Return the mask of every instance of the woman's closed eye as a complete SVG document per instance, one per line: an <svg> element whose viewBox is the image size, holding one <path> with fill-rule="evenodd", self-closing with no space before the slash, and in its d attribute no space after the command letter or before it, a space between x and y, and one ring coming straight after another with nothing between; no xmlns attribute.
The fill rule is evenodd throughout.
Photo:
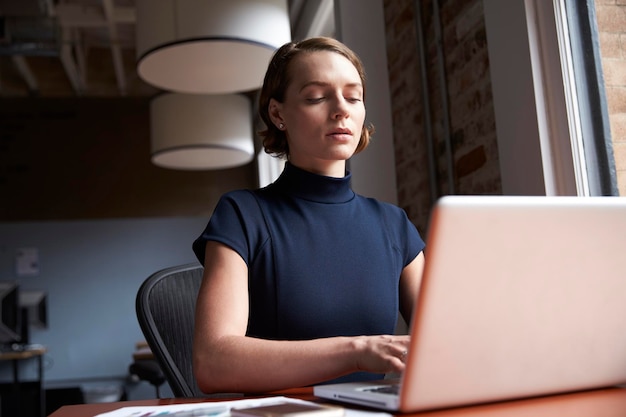
<svg viewBox="0 0 626 417"><path fill-rule="evenodd" d="M316 97L312 98L307 98L306 101L307 103L314 104L320 103L327 99L325 98L327 97ZM362 101L360 97L344 97L344 100L350 103L357 103Z"/></svg>

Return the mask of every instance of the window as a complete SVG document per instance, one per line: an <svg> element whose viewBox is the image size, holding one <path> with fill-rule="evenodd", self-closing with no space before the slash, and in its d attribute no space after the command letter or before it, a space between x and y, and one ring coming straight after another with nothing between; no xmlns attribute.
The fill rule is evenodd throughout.
<svg viewBox="0 0 626 417"><path fill-rule="evenodd" d="M496 125L500 155L504 194L549 195L617 195L614 164L596 39L595 18L592 1L566 0L512 0L505 2L497 0L484 0L484 4L496 116Z"/></svg>

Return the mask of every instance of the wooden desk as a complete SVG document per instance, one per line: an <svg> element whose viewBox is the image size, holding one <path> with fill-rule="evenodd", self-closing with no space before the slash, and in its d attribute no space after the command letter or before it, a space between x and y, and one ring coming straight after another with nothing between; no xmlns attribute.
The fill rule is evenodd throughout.
<svg viewBox="0 0 626 417"><path fill-rule="evenodd" d="M0 361L12 361L14 398L16 402L17 413L20 413L21 403L21 382L19 376L19 361L36 358L38 363L37 374L37 380L39 387L39 415L43 417L45 414L45 391L43 388L43 356L47 351L45 347L41 346L30 348L25 348L24 350L20 350L0 352Z"/></svg>
<svg viewBox="0 0 626 417"><path fill-rule="evenodd" d="M402 415L403 416L440 417L513 417L531 416L536 417L558 416L577 417L621 417L626 416L626 389L617 388L606 389L506 402L471 407ZM95 404L63 406L48 417L92 417L98 414L114 410L122 407L163 405L209 401L215 401L204 399L163 399L159 400L150 400ZM324 402L312 396L312 390L307 388L284 391L277 394L306 400Z"/></svg>
<svg viewBox="0 0 626 417"><path fill-rule="evenodd" d="M8 351L0 352L0 361L9 360L20 360L27 359L33 357L40 357L46 353L46 347L38 347L36 348L28 349L24 350Z"/></svg>

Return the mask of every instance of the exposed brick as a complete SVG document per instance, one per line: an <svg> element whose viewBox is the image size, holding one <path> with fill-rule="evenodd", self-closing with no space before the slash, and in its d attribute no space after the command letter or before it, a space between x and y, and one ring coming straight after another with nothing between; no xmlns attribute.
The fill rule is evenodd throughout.
<svg viewBox="0 0 626 417"><path fill-rule="evenodd" d="M615 114L626 113L626 87L606 87L606 94L608 106L609 116L610 117Z"/></svg>
<svg viewBox="0 0 626 417"><path fill-rule="evenodd" d="M484 146L481 145L473 149L469 152L461 157L456 161L455 168L456 174L458 178L464 177L476 171L483 166L484 166L487 161Z"/></svg>
<svg viewBox="0 0 626 417"><path fill-rule="evenodd" d="M617 177L618 187L620 195L626 196L626 0L596 0L596 14L601 46L600 48L609 116Z"/></svg>
<svg viewBox="0 0 626 417"><path fill-rule="evenodd" d="M611 133L612 139L615 145L620 144L626 143L626 113L619 113L610 115L610 119ZM619 166L626 168L626 158L622 160L623 163Z"/></svg>
<svg viewBox="0 0 626 417"><path fill-rule="evenodd" d="M484 13L483 6L482 2L476 2L468 6L467 10L463 13L461 15L453 25L457 39L461 39L467 34L473 32L474 28L481 25L484 17Z"/></svg>
<svg viewBox="0 0 626 417"><path fill-rule="evenodd" d="M622 5L597 5L596 9L597 23L601 31L615 33L622 33L626 31L626 8Z"/></svg>
<svg viewBox="0 0 626 417"><path fill-rule="evenodd" d="M626 171L623 167L626 167L626 142L621 143L614 143L613 151L616 168L621 171Z"/></svg>
<svg viewBox="0 0 626 417"><path fill-rule="evenodd" d="M620 196L626 196L626 170L619 171L618 169L617 174L617 181L619 193Z"/></svg>
<svg viewBox="0 0 626 417"><path fill-rule="evenodd" d="M622 59L603 59L602 64L605 82L606 87L621 86L626 86L626 60Z"/></svg>
<svg viewBox="0 0 626 417"><path fill-rule="evenodd" d="M600 47L602 59L603 63L606 59L613 58L623 58L622 39L622 34L617 33L599 32Z"/></svg>

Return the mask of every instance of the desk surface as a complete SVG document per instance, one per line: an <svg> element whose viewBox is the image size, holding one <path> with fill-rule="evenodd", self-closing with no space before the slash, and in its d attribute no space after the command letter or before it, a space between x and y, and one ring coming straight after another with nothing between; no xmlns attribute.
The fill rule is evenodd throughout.
<svg viewBox="0 0 626 417"><path fill-rule="evenodd" d="M0 352L0 361L7 360L16 360L27 359L32 357L41 356L46 353L46 347L37 347L35 348L27 348L23 350L8 351Z"/></svg>
<svg viewBox="0 0 626 417"><path fill-rule="evenodd" d="M626 416L626 389L618 388L604 389L575 393L491 404L470 407L403 415L405 416L444 417L514 417L531 416L535 417L556 416L579 417L621 417ZM199 399L157 399L149 400L63 406L48 417L90 417L120 408L134 406L149 406L210 401L215 400ZM277 394L291 397L322 402L314 397L310 388L283 391Z"/></svg>

